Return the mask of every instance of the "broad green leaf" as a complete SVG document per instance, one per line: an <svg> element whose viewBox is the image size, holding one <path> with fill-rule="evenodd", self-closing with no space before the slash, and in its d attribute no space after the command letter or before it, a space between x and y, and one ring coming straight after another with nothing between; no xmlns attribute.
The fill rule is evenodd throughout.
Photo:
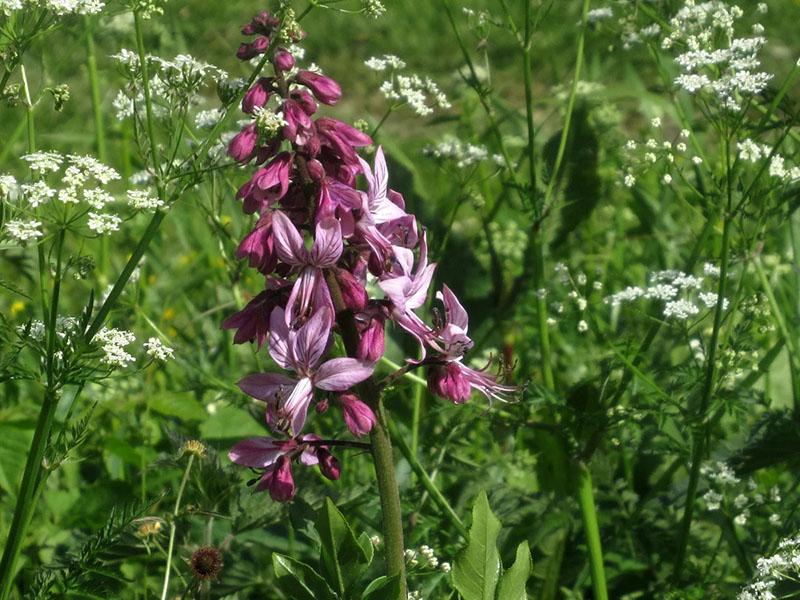
<svg viewBox="0 0 800 600"><path fill-rule="evenodd" d="M532 561L529 547L527 542L523 542L517 547L515 561L511 567L504 572L500 580L498 591L498 600L527 600L526 587L526 583L532 572Z"/></svg>
<svg viewBox="0 0 800 600"><path fill-rule="evenodd" d="M458 555L453 568L453 584L465 600L493 600L500 572L501 565L496 543L501 524L491 510L484 490L479 495L473 508L473 518L467 547Z"/></svg>
<svg viewBox="0 0 800 600"><path fill-rule="evenodd" d="M339 597L331 589L321 575L316 572L311 566L279 553L273 553L272 558L274 570L278 584L281 590L294 600L335 600Z"/></svg>
<svg viewBox="0 0 800 600"><path fill-rule="evenodd" d="M372 541L370 537L366 532L362 532L359 536L357 540L362 550L363 550L366 563L366 567L370 565L374 557L374 547Z"/></svg>
<svg viewBox="0 0 800 600"><path fill-rule="evenodd" d="M200 434L203 440L237 440L244 437L264 436L264 427L255 420L245 411L233 406L222 406L212 415L206 415L205 419L200 426Z"/></svg>
<svg viewBox="0 0 800 600"><path fill-rule="evenodd" d="M151 409L163 415L176 417L182 420L195 420L199 421L205 419L209 416L202 406L195 398L193 394L188 392L181 392L169 393L159 393L151 397L148 402Z"/></svg>
<svg viewBox="0 0 800 600"><path fill-rule="evenodd" d="M361 600L385 600L400 597L400 581L398 576L386 577L388 576L380 576L369 583L361 596Z"/></svg>
<svg viewBox="0 0 800 600"><path fill-rule="evenodd" d="M342 514L330 499L326 497L324 507L319 511L317 526L321 542L321 563L322 571L328 581L332 582L342 596L350 585L370 562L370 558L359 543L349 525Z"/></svg>
<svg viewBox="0 0 800 600"><path fill-rule="evenodd" d="M30 423L5 423L0 425L0 438L2 442L0 446L0 489L14 498L16 497L24 468L27 455L30 449L31 440L33 435L33 430Z"/></svg>

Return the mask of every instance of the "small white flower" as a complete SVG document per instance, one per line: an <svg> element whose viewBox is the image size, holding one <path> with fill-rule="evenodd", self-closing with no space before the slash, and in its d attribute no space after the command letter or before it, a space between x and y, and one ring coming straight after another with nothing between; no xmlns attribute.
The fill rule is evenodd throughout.
<svg viewBox="0 0 800 600"><path fill-rule="evenodd" d="M650 123L653 128L657 128L661 127L662 123L662 121L660 117L656 117L651 119Z"/></svg>
<svg viewBox="0 0 800 600"><path fill-rule="evenodd" d="M584 333L588 331L589 327L588 323L584 320L580 320L577 326L577 329L579 333Z"/></svg>
<svg viewBox="0 0 800 600"><path fill-rule="evenodd" d="M174 350L164 344L156 337L150 337L143 345L147 355L161 361L165 361L174 357Z"/></svg>
<svg viewBox="0 0 800 600"><path fill-rule="evenodd" d="M119 216L105 213L99 213L89 212L87 224L90 230L102 235L119 230L119 226L122 220Z"/></svg>
<svg viewBox="0 0 800 600"><path fill-rule="evenodd" d="M29 221L11 220L6 222L5 227L6 230L11 237L19 241L24 242L33 239L40 238L43 234L41 230L42 223L34 220Z"/></svg>
<svg viewBox="0 0 800 600"><path fill-rule="evenodd" d="M127 193L128 203L131 207L137 210L153 211L164 205L163 201L157 197L153 196L146 190L129 190Z"/></svg>
<svg viewBox="0 0 800 600"><path fill-rule="evenodd" d="M668 173L667 173L662 177L662 181L665 185L669 185L672 181L672 176Z"/></svg>
<svg viewBox="0 0 800 600"><path fill-rule="evenodd" d="M635 176L630 173L627 173L624 178L623 182L626 187L631 188L635 185L636 181L636 180Z"/></svg>

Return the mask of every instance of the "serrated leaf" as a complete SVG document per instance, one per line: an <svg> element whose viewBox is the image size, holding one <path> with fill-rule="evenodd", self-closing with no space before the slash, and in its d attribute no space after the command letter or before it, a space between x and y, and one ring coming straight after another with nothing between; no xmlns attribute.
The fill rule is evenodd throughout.
<svg viewBox="0 0 800 600"><path fill-rule="evenodd" d="M386 577L388 576L380 576L369 583L361 596L361 600L384 600L392 598L398 598L401 592L399 576Z"/></svg>
<svg viewBox="0 0 800 600"><path fill-rule="evenodd" d="M294 600L335 600L339 597L333 592L321 575L308 565L284 555L277 553L273 553L272 558L274 570L279 588Z"/></svg>
<svg viewBox="0 0 800 600"><path fill-rule="evenodd" d="M527 542L522 542L517 546L515 561L509 569L504 572L500 581L498 591L498 600L527 600L526 583L532 572L532 562L530 550Z"/></svg>
<svg viewBox="0 0 800 600"><path fill-rule="evenodd" d="M370 562L369 558L355 536L352 530L342 514L330 498L326 498L323 506L318 515L317 526L321 542L321 565L323 573L329 581L333 582L335 587L342 596L350 585L363 571Z"/></svg>
<svg viewBox="0 0 800 600"><path fill-rule="evenodd" d="M473 508L473 518L467 547L458 555L453 568L453 584L465 600L493 600L500 572L500 559L496 544L501 524L490 508L485 491L481 491Z"/></svg>

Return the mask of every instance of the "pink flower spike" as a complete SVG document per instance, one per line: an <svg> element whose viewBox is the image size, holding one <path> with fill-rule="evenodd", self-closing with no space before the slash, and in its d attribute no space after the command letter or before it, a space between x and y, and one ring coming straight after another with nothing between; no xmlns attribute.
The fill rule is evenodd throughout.
<svg viewBox="0 0 800 600"><path fill-rule="evenodd" d="M293 157L291 153L287 152L281 152L265 167L257 172L257 176L254 176L254 183L267 203L271 203L281 199L286 195L290 182L290 173L293 162Z"/></svg>
<svg viewBox="0 0 800 600"><path fill-rule="evenodd" d="M317 73L303 70L298 72L295 79L298 83L309 88L317 99L325 104L332 105L336 104L341 97L341 88L333 79Z"/></svg>
<svg viewBox="0 0 800 600"><path fill-rule="evenodd" d="M272 499L279 502L287 502L293 498L296 492L296 488L294 482L291 469L291 461L285 456L280 456L275 464L265 472L256 488L258 491L268 490Z"/></svg>

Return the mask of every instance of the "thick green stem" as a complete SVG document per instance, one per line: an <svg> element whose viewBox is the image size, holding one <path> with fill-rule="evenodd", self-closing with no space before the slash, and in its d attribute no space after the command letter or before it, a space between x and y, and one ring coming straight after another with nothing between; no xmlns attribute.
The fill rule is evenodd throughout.
<svg viewBox="0 0 800 600"><path fill-rule="evenodd" d="M161 600L166 600L168 592L176 532L177 525L176 524L177 517L179 516L181 503L184 491L189 478L195 455L190 452L188 462L180 484L171 520L169 542L167 551L166 566L163 585L162 589Z"/></svg>
<svg viewBox="0 0 800 600"><path fill-rule="evenodd" d="M593 492L591 475L587 466L582 462L578 467L578 498L581 510L583 524L586 535L594 596L594 600L608 600L608 595L604 569L602 548Z"/></svg>
<svg viewBox="0 0 800 600"><path fill-rule="evenodd" d="M718 348L718 342L723 319L729 262L730 240L732 225L733 187L729 146L729 142L726 138L723 150L725 154L727 199L725 212L723 216L723 226L720 273L712 333L708 348L705 377L696 414L689 477L683 515L679 532L678 544L675 563L675 579L679 580L682 575L693 517L694 505L699 480L700 468L706 449L706 439L710 428L705 418L714 388L716 379L716 359Z"/></svg>
<svg viewBox="0 0 800 600"><path fill-rule="evenodd" d="M382 529L384 536L386 575L390 577L398 576L400 580L400 594L396 600L406 600L407 591L401 506L398 486L396 480L394 459L387 416L380 395L380 389L371 377L357 387L363 398L367 400L376 416L376 422L370 436L371 451L376 474L382 513ZM355 356L358 342L358 334L353 314L345 306L340 288L332 271L326 271L326 279L341 329L342 337L348 355Z"/></svg>

